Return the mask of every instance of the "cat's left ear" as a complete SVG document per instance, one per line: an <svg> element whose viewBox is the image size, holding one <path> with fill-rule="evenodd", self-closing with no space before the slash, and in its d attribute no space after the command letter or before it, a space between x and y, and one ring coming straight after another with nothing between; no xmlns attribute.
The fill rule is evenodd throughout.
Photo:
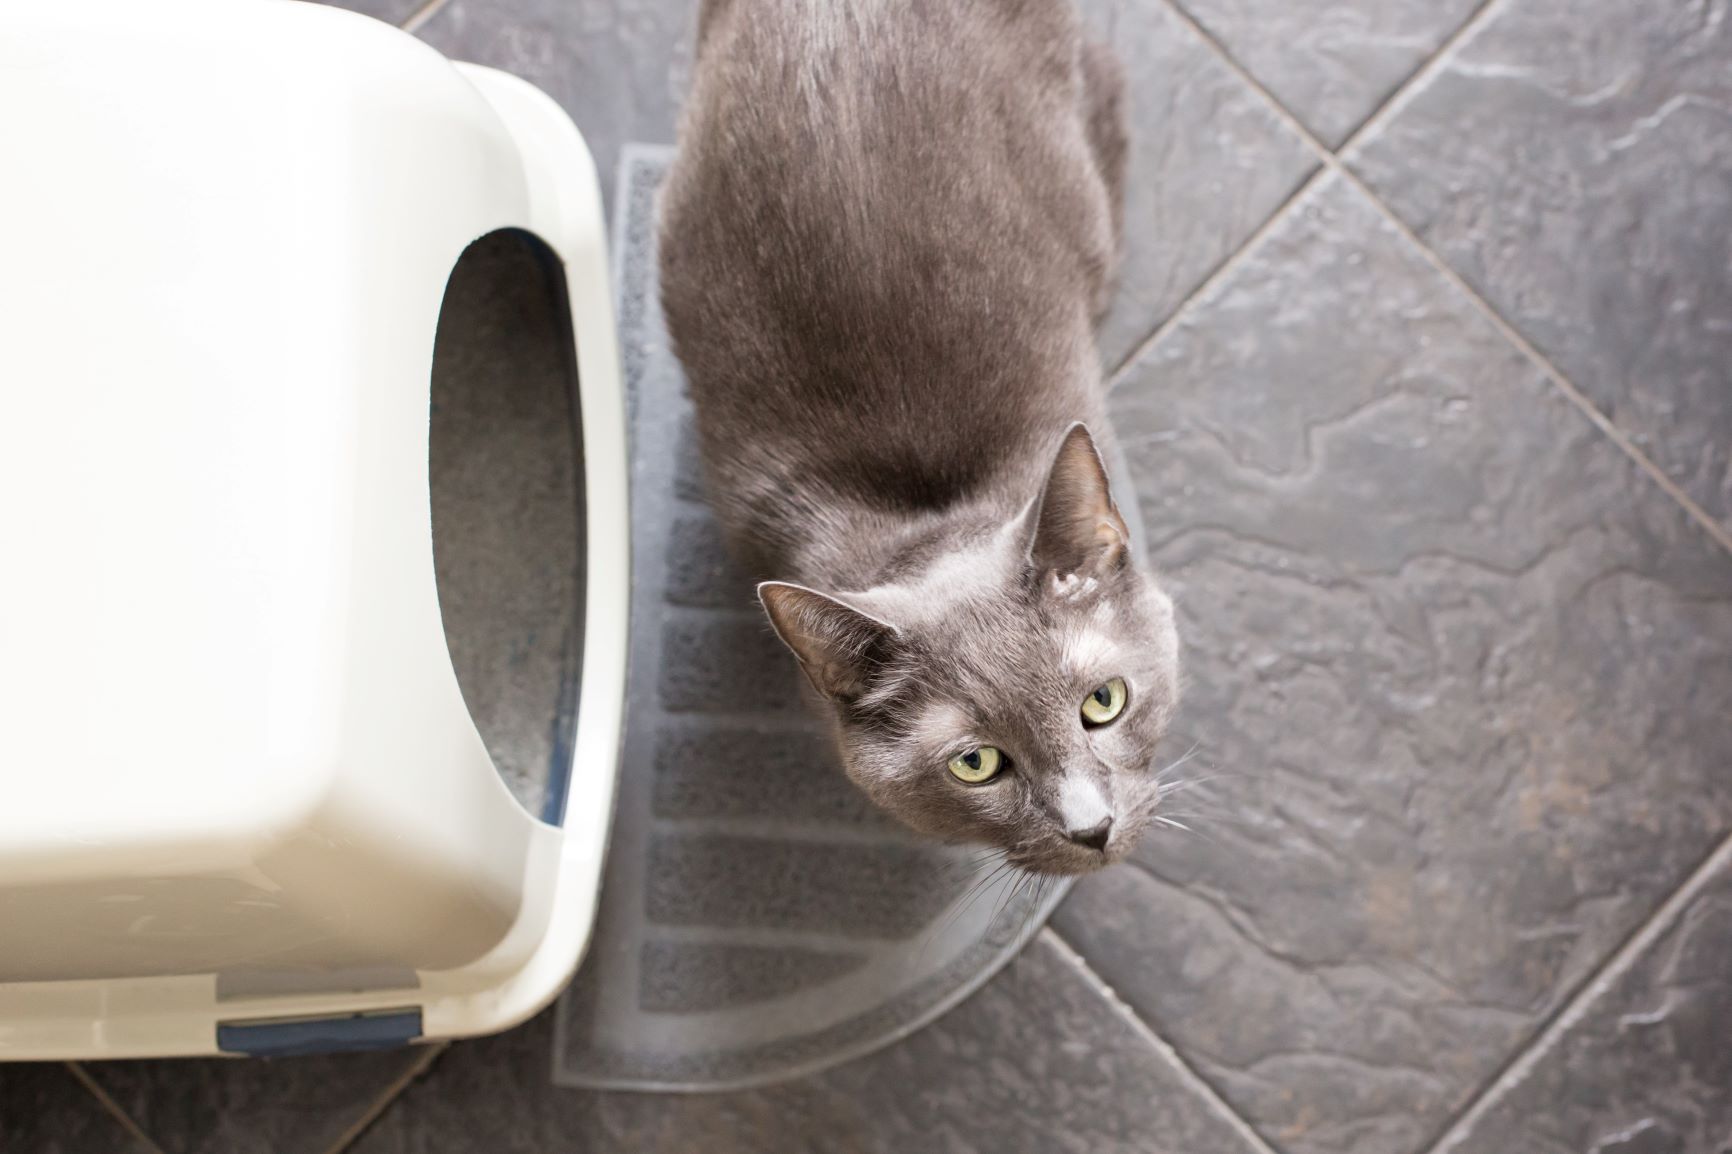
<svg viewBox="0 0 1732 1154"><path fill-rule="evenodd" d="M872 670L882 661L891 642L899 635L896 627L830 596L796 584L772 581L759 584L757 593L779 638L794 652L809 680L820 694L833 701L850 701L865 692Z"/></svg>
<svg viewBox="0 0 1732 1154"><path fill-rule="evenodd" d="M1071 426L1061 443L1034 514L1034 527L1029 552L1031 563L1052 588L1063 592L1087 580L1120 570L1129 560L1129 531L1112 498L1108 474L1088 428L1080 422Z"/></svg>

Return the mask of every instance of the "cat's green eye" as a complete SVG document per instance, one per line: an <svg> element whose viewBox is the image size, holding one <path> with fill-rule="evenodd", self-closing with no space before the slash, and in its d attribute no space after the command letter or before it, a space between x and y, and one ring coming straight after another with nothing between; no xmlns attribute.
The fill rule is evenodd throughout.
<svg viewBox="0 0 1732 1154"><path fill-rule="evenodd" d="M999 749L989 746L981 746L957 755L949 760L948 769L958 779L969 784L980 784L990 780L999 773L1005 761Z"/></svg>
<svg viewBox="0 0 1732 1154"><path fill-rule="evenodd" d="M1127 699L1127 688L1123 678L1113 678L1099 686L1081 703L1081 715L1086 725L1099 726L1112 722L1121 714Z"/></svg>

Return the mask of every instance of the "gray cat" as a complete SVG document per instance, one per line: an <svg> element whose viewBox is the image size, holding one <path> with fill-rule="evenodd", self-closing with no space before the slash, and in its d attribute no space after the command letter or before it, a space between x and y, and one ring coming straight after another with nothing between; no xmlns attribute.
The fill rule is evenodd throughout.
<svg viewBox="0 0 1732 1154"><path fill-rule="evenodd" d="M761 603L825 705L849 776L878 804L910 826L942 838L995 845L1015 864L1045 874L1077 874L1123 858L1155 813L1159 788L1151 759L1177 704L1177 646L1171 601L1134 562L1091 429L1104 432L1104 392L1093 327L1110 296L1117 256L1124 150L1117 62L1083 38L1068 0L708 0L699 15L698 58L677 161L662 194L660 252L664 313L692 387L711 499L738 555L761 578Z"/></svg>

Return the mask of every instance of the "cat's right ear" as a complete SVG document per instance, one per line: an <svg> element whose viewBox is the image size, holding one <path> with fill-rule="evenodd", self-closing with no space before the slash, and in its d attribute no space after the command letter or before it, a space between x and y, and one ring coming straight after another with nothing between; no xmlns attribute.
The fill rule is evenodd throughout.
<svg viewBox="0 0 1732 1154"><path fill-rule="evenodd" d="M899 635L896 627L830 596L796 584L770 581L757 585L757 593L779 638L794 652L809 680L822 696L834 701L850 701L865 692L870 672L881 659L885 648Z"/></svg>
<svg viewBox="0 0 1732 1154"><path fill-rule="evenodd" d="M1086 585L1090 578L1122 568L1129 560L1129 531L1112 498L1107 470L1088 428L1080 422L1070 426L1055 457L1034 513L1033 533L1029 548L1030 563L1060 590Z"/></svg>

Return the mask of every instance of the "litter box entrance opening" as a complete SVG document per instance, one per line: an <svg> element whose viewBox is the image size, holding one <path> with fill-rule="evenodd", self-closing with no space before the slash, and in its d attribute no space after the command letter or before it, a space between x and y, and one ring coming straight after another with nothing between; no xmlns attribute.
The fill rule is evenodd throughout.
<svg viewBox="0 0 1732 1154"><path fill-rule="evenodd" d="M502 779L530 813L557 823L562 813L580 689L585 579L584 479L575 354L563 266L543 241L524 230L489 232L466 248L449 278L437 328L432 366L429 471L436 580L448 648L464 698Z"/></svg>

